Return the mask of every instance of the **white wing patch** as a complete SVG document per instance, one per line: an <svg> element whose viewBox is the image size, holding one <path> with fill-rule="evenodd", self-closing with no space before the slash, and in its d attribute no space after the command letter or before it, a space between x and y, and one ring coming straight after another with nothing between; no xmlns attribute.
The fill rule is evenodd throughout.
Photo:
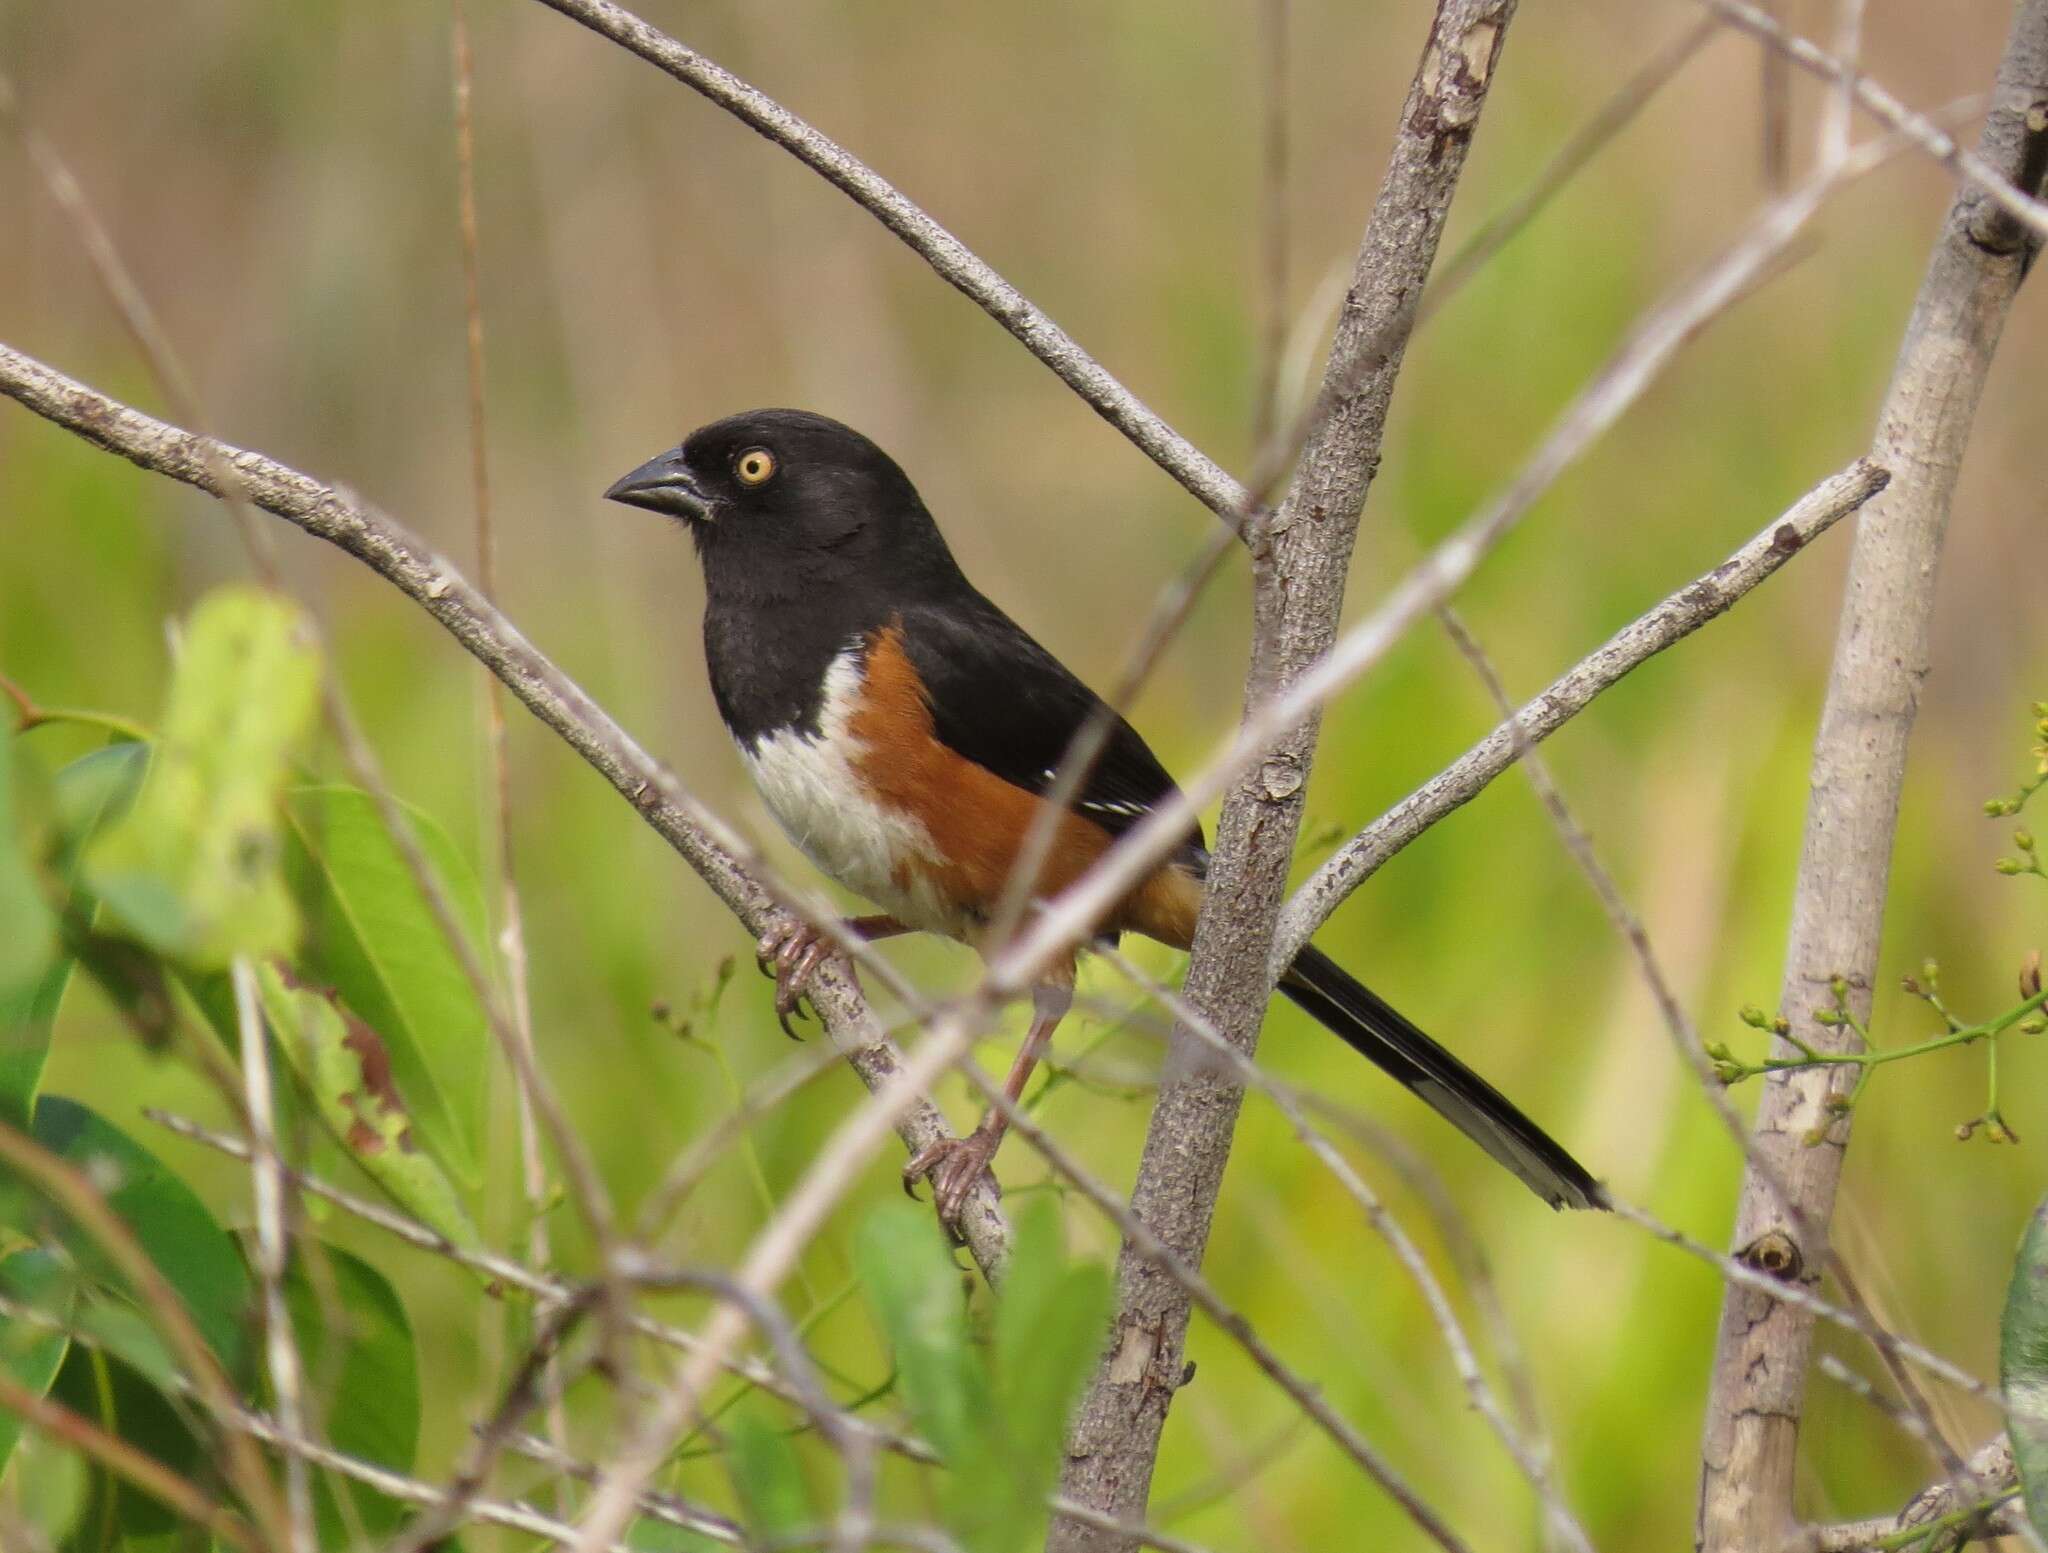
<svg viewBox="0 0 2048 1553"><path fill-rule="evenodd" d="M1146 805L1126 800L1083 800L1075 806L1079 812L1133 818L1140 818L1151 812ZM1043 779L1049 786L1057 780L1057 771L1053 768L1047 768L1043 774Z"/></svg>
<svg viewBox="0 0 2048 1553"><path fill-rule="evenodd" d="M1145 805L1125 800L1096 800L1082 802L1079 806L1080 811L1129 817L1141 817L1150 812Z"/></svg>
<svg viewBox="0 0 2048 1553"><path fill-rule="evenodd" d="M860 652L850 647L833 660L825 676L816 734L787 729L759 738L751 750L742 745L739 753L768 809L798 848L822 871L910 926L959 937L968 926L927 883L924 869L902 865L941 861L928 830L912 816L876 805L853 765L865 748L848 730L864 675Z"/></svg>

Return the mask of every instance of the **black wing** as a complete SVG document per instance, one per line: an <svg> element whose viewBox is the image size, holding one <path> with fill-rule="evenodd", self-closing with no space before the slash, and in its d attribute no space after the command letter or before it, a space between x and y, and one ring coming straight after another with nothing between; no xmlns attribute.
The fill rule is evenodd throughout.
<svg viewBox="0 0 2048 1553"><path fill-rule="evenodd" d="M1074 742L1092 716L1108 716L1108 738L1069 807L1114 835L1123 835L1178 789L1137 731L997 607L977 593L967 598L907 608L901 616L904 649L928 693L938 738L952 750L1017 786L1041 795L1053 785ZM1198 853L1202 836L1197 826L1191 836Z"/></svg>

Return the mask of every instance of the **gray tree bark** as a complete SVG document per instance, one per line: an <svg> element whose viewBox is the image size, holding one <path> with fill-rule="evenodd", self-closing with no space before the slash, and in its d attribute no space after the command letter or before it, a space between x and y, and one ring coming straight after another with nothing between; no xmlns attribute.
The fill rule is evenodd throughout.
<svg viewBox="0 0 2048 1553"><path fill-rule="evenodd" d="M1320 418L1284 501L1250 533L1255 582L1254 641L1246 704L1269 700L1326 652L1335 636L1359 515L1378 460L1385 419L1411 324L1514 8L1513 0L1441 0L1400 120L1390 164L1361 246L1324 377ZM1267 961L1285 888L1319 724L1312 719L1281 740L1224 803L1210 884L1186 986L1188 1001L1240 1050L1253 1052L1268 999ZM1126 1244L1120 1261L1118 1311L1101 1365L1084 1399L1062 1473L1064 1495L1124 1520L1142 1519L1167 1411L1183 1378L1188 1292ZM1200 1266L1242 1097L1238 1083L1199 1060L1193 1039L1178 1031L1134 1187L1132 1210L1181 1260ZM1129 1537L1055 1517L1047 1545L1051 1553L1122 1553L1138 1545ZM1432 1512L1393 1482L1383 1484L1439 1543L1456 1543Z"/></svg>
<svg viewBox="0 0 2048 1553"><path fill-rule="evenodd" d="M1862 510L1812 769L1812 784L1780 1004L1796 1035L1819 1050L1842 1049L1857 1038L1847 1027L1816 1025L1813 1010L1832 1006L1831 982L1846 979L1856 1012L1867 1015L1878 962L1882 915L1909 736L1928 663L1935 576L1958 472L1996 343L2038 241L1975 185L1958 192L1931 257L1879 417L1870 458L1892 473L1891 485ZM1794 1533L1794 1468L1815 1321L1810 1311L1732 1284L1725 1295L1705 1433L1697 1542L1712 1553L1776 1547ZM1828 1227L1849 1134L1849 1120L1827 1108L1848 1071L1826 1067L1773 1076L1760 1102L1733 1240L1738 1258L1788 1280L1817 1281L1828 1257ZM2038 190L2048 143L2048 0L2020 0L1978 154L2026 194Z"/></svg>

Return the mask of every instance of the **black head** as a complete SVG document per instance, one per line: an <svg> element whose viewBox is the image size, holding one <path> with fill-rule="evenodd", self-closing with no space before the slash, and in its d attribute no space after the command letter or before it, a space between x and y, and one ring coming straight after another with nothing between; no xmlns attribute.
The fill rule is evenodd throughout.
<svg viewBox="0 0 2048 1553"><path fill-rule="evenodd" d="M843 577L849 568L884 568L898 587L928 575L957 579L957 570L927 509L900 466L867 437L828 417L794 409L762 409L735 414L697 429L678 446L630 472L604 494L613 500L680 518L688 524L713 581L733 568L782 567L816 582L822 569Z"/></svg>

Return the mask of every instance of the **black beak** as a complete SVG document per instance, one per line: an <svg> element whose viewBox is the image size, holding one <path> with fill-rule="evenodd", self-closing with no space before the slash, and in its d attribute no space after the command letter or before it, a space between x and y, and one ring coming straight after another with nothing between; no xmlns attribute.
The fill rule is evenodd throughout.
<svg viewBox="0 0 2048 1553"><path fill-rule="evenodd" d="M606 499L691 521L715 521L711 502L683 461L682 449L678 448L655 458L635 469L611 485L604 494Z"/></svg>

